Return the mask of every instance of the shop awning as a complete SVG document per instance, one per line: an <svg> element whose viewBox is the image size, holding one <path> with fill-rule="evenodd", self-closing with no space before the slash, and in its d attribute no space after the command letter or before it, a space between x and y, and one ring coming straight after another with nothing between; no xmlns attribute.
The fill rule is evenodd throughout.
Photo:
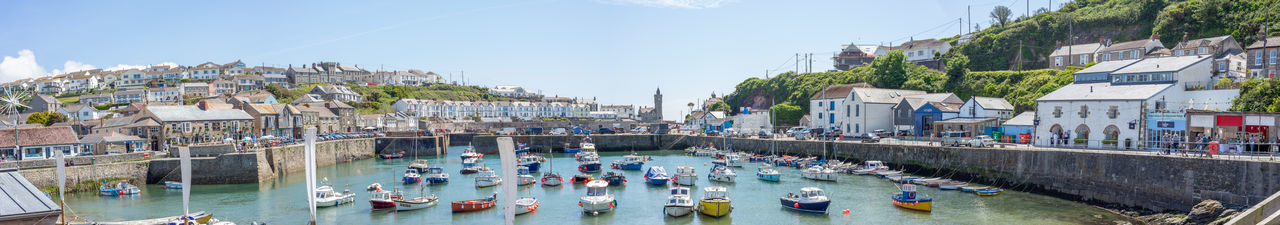
<svg viewBox="0 0 1280 225"><path fill-rule="evenodd" d="M1219 126L1233 126L1238 127L1243 125L1243 117L1241 116L1217 116L1216 119L1216 125Z"/></svg>

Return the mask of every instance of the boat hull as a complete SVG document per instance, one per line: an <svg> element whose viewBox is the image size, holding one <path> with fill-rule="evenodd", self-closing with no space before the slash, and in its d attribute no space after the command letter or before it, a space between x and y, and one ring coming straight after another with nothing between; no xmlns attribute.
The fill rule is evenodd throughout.
<svg viewBox="0 0 1280 225"><path fill-rule="evenodd" d="M436 205L438 201L437 199L429 199L431 200L419 201L394 201L396 206L396 211L406 211L415 210L432 207Z"/></svg>
<svg viewBox="0 0 1280 225"><path fill-rule="evenodd" d="M651 178L647 179L647 181L649 184L656 185L665 185L668 181L671 178L661 177L659 178Z"/></svg>
<svg viewBox="0 0 1280 225"><path fill-rule="evenodd" d="M978 190L975 190L974 193L980 196L995 196L1000 194L1001 190L997 189L982 189Z"/></svg>
<svg viewBox="0 0 1280 225"><path fill-rule="evenodd" d="M931 199L901 199L900 195L896 195L892 199L895 206L906 209L928 212L931 212Z"/></svg>
<svg viewBox="0 0 1280 225"><path fill-rule="evenodd" d="M528 168L529 172L538 172L540 168L540 162L530 162L528 163L522 163L518 166L523 166Z"/></svg>
<svg viewBox="0 0 1280 225"><path fill-rule="evenodd" d="M425 182L428 184L437 184L448 183L449 181L450 180L446 177L429 177L425 179Z"/></svg>
<svg viewBox="0 0 1280 225"><path fill-rule="evenodd" d="M486 180L477 180L474 185L478 188L482 188L496 186L502 183L500 182L502 181L498 180L490 181Z"/></svg>
<svg viewBox="0 0 1280 225"><path fill-rule="evenodd" d="M414 184L422 181L421 177L404 177L403 179L402 177L402 182L405 184Z"/></svg>
<svg viewBox="0 0 1280 225"><path fill-rule="evenodd" d="M518 185L520 186L529 185L537 183L537 179L531 176L525 175L521 175L523 176L519 177L519 181Z"/></svg>
<svg viewBox="0 0 1280 225"><path fill-rule="evenodd" d="M725 201L715 200L717 201L700 200L697 206L697 210L701 213L708 216L717 217L721 217L729 214L732 210L731 201Z"/></svg>
<svg viewBox="0 0 1280 225"><path fill-rule="evenodd" d="M316 202L317 207L330 207L348 203L351 203L355 201L354 194L333 198L325 198L317 199Z"/></svg>
<svg viewBox="0 0 1280 225"><path fill-rule="evenodd" d="M680 217L688 215L694 210L692 205L685 206L675 205L668 205L664 207L664 213L669 216L676 217Z"/></svg>
<svg viewBox="0 0 1280 225"><path fill-rule="evenodd" d="M641 170L643 167L643 163L618 163L614 164L612 164L613 169L628 170Z"/></svg>
<svg viewBox="0 0 1280 225"><path fill-rule="evenodd" d="M786 208L799 211L819 213L826 213L830 203L830 201L803 203L793 200L785 198L781 198L780 201L781 205Z"/></svg>
<svg viewBox="0 0 1280 225"><path fill-rule="evenodd" d="M600 201L596 201L580 200L580 204L582 208L584 213L596 213L612 211L616 205L613 200Z"/></svg>
<svg viewBox="0 0 1280 225"><path fill-rule="evenodd" d="M772 181L776 182L780 180L780 174L770 174L758 173L757 175L760 180L768 181Z"/></svg>
<svg viewBox="0 0 1280 225"><path fill-rule="evenodd" d="M580 172L587 173L595 173L600 172L600 169L601 165L597 163L593 163L591 164L584 164L579 166L578 168Z"/></svg>
<svg viewBox="0 0 1280 225"><path fill-rule="evenodd" d="M805 173L804 172L803 177L808 179L824 181L837 181L837 174L833 173Z"/></svg>
<svg viewBox="0 0 1280 225"><path fill-rule="evenodd" d="M731 183L735 181L736 176L721 174L711 174L707 176L709 180L721 182L726 182Z"/></svg>
<svg viewBox="0 0 1280 225"><path fill-rule="evenodd" d="M374 210L389 209L396 208L396 204L394 201L386 200L370 200L371 205Z"/></svg>
<svg viewBox="0 0 1280 225"><path fill-rule="evenodd" d="M451 203L451 208L453 212L465 212L485 210L493 207L495 203L492 201L485 200L480 200L460 201Z"/></svg>
<svg viewBox="0 0 1280 225"><path fill-rule="evenodd" d="M167 189L182 189L182 183L180 182L167 181L164 183L164 187Z"/></svg>
<svg viewBox="0 0 1280 225"><path fill-rule="evenodd" d="M581 149L579 148L565 148L564 151L564 153L576 153L580 152Z"/></svg>
<svg viewBox="0 0 1280 225"><path fill-rule="evenodd" d="M562 183L562 178L558 177L544 177L541 179L543 187L544 186L560 186Z"/></svg>
<svg viewBox="0 0 1280 225"><path fill-rule="evenodd" d="M677 176L674 180L675 183L680 185L689 186L693 186L697 180L697 176L695 175L677 175Z"/></svg>
<svg viewBox="0 0 1280 225"><path fill-rule="evenodd" d="M515 214L518 215L529 213L538 210L536 209L540 207L540 204L536 201L535 201L531 204L523 204L518 202L517 201Z"/></svg>

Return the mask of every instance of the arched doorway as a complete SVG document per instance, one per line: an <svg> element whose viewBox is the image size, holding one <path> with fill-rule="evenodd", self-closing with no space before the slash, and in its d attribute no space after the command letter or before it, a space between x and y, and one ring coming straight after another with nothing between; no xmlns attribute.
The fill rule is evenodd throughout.
<svg viewBox="0 0 1280 225"><path fill-rule="evenodd" d="M1073 143L1080 145L1088 146L1089 135L1090 131L1088 125L1081 124L1076 128L1074 133L1075 137L1073 137Z"/></svg>
<svg viewBox="0 0 1280 225"><path fill-rule="evenodd" d="M1050 145L1060 145L1065 143L1065 137L1062 126L1058 124L1051 125L1049 137L1050 141Z"/></svg>
<svg viewBox="0 0 1280 225"><path fill-rule="evenodd" d="M1115 147L1118 143L1119 128L1114 125L1108 125L1104 130L1104 137L1101 143L1105 146Z"/></svg>

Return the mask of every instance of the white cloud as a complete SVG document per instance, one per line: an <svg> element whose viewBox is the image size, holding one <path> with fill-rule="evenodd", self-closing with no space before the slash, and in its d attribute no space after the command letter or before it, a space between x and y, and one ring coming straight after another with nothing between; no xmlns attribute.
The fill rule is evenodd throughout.
<svg viewBox="0 0 1280 225"><path fill-rule="evenodd" d="M598 1L607 3L627 5L637 5L649 7L675 8L698 9L716 8L729 3L735 2L737 0L596 0Z"/></svg>
<svg viewBox="0 0 1280 225"><path fill-rule="evenodd" d="M32 51L27 49L19 50L17 57L8 56L4 56L3 61L0 61L0 82L6 82L14 80L39 76L45 75L47 73L43 67L39 66Z"/></svg>
<svg viewBox="0 0 1280 225"><path fill-rule="evenodd" d="M60 69L54 69L50 74L61 74L67 72L74 72L94 69L98 68L89 64L85 64L80 62L74 61L66 61L64 65L63 69L59 70Z"/></svg>

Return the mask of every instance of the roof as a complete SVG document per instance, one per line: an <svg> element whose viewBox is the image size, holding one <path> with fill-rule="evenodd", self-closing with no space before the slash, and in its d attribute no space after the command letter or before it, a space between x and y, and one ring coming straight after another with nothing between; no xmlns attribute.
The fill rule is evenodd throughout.
<svg viewBox="0 0 1280 225"><path fill-rule="evenodd" d="M1118 60L1101 62L1078 71L1074 74L1102 73L1110 73L1133 64L1139 61L1138 59L1134 59L1130 60Z"/></svg>
<svg viewBox="0 0 1280 225"><path fill-rule="evenodd" d="M903 99L911 108L911 110L915 110L929 102L939 102L954 103L958 103L962 104L963 102L956 97L953 93L930 93L932 94L912 95L908 96ZM955 97L954 99L951 97Z"/></svg>
<svg viewBox="0 0 1280 225"><path fill-rule="evenodd" d="M96 110L96 109L89 105L85 104L71 104L63 107L61 108L67 112L77 112L85 108Z"/></svg>
<svg viewBox="0 0 1280 225"><path fill-rule="evenodd" d="M1002 126L1034 126L1035 111L1028 111L1019 114L1012 118L1006 121Z"/></svg>
<svg viewBox="0 0 1280 225"><path fill-rule="evenodd" d="M927 94L927 92L915 90L887 89L872 88L852 88L852 92L858 95L858 98L867 103L878 103L895 104L900 102L906 96Z"/></svg>
<svg viewBox="0 0 1280 225"><path fill-rule="evenodd" d="M1148 99L1174 85L1175 84L1150 84L1128 85L1113 85L1105 82L1103 83L1085 83L1069 84L1039 98L1035 101L1059 101L1082 100L1143 100Z"/></svg>
<svg viewBox="0 0 1280 225"><path fill-rule="evenodd" d="M14 146L15 137L17 140L17 144L21 146L37 146L58 145L75 144L79 143L74 132L70 126L52 126L49 127L21 128L17 129L17 137L14 136L15 129L6 129L0 130L0 146Z"/></svg>
<svg viewBox="0 0 1280 225"><path fill-rule="evenodd" d="M32 184L20 173L15 169L0 170L0 193L4 193L0 198L0 220L16 220L45 217L56 217L61 211L61 207Z"/></svg>
<svg viewBox="0 0 1280 225"><path fill-rule="evenodd" d="M201 110L198 106L190 105L182 106L146 106L146 110L150 112L155 118L163 122L188 121L208 121L231 120L253 120L252 116L242 110L226 109Z"/></svg>
<svg viewBox="0 0 1280 225"><path fill-rule="evenodd" d="M190 83L183 83L182 86L185 87L206 87L206 88L210 85L207 83L196 82L192 82Z"/></svg>
<svg viewBox="0 0 1280 225"><path fill-rule="evenodd" d="M1075 54L1092 53L1098 51L1103 46L1099 43L1089 43L1087 44L1081 44L1066 46L1062 46L1053 51L1049 56L1061 56L1071 54Z"/></svg>
<svg viewBox="0 0 1280 225"><path fill-rule="evenodd" d="M848 84L828 86L828 87L812 96L811 99L822 99L843 98L847 96L851 92L852 88L857 87L868 87L870 86L862 82L857 84Z"/></svg>
<svg viewBox="0 0 1280 225"><path fill-rule="evenodd" d="M1248 46L1246 49L1262 48L1269 47L1280 47L1280 36L1271 36L1273 37L1268 37L1263 40L1259 40Z"/></svg>
<svg viewBox="0 0 1280 225"><path fill-rule="evenodd" d="M1192 46L1196 47L1201 46L1212 46L1219 45L1223 42L1229 39L1234 38L1230 35L1223 35L1225 36L1210 37L1190 40L1183 42L1178 43L1173 49L1178 49L1187 48L1188 46Z"/></svg>
<svg viewBox="0 0 1280 225"><path fill-rule="evenodd" d="M318 117L339 117L331 111L323 107L323 105L314 103L305 103L299 104L294 106L301 111L308 112L314 112L318 113Z"/></svg>
<svg viewBox="0 0 1280 225"><path fill-rule="evenodd" d="M981 106L985 109L994 110L1014 110L1014 108L1007 100L1003 98L983 97L977 97L973 97L977 104Z"/></svg>
<svg viewBox="0 0 1280 225"><path fill-rule="evenodd" d="M912 49L933 48L942 46L949 43L935 39L926 39L924 40L918 40L906 42L894 48L894 50L905 49Z"/></svg>
<svg viewBox="0 0 1280 225"><path fill-rule="evenodd" d="M1207 57L1196 55L1188 55L1190 56L1169 57L1149 58L1138 61L1138 62L1115 71L1114 74L1142 73L1157 72L1169 72L1178 71L1202 61L1211 59Z"/></svg>
<svg viewBox="0 0 1280 225"><path fill-rule="evenodd" d="M989 117L984 118L982 117L960 117L958 118L953 118L941 121L934 121L935 124L941 123L956 124L974 124L988 122L993 121L999 118Z"/></svg>
<svg viewBox="0 0 1280 225"><path fill-rule="evenodd" d="M40 95L36 95L36 97L42 100L46 103L53 103L60 102L55 97L48 95L38 94ZM34 103L34 98L33 101Z"/></svg>
<svg viewBox="0 0 1280 225"><path fill-rule="evenodd" d="M325 106L331 108L355 108L351 106L342 102L338 101L334 100L336 101L328 101Z"/></svg>
<svg viewBox="0 0 1280 225"><path fill-rule="evenodd" d="M1100 51L1114 51L1130 49L1142 47L1146 46L1149 43L1154 41L1156 42L1160 41L1157 39L1143 39L1139 40L1117 43L1112 44L1101 49ZM1150 51L1153 49L1146 49L1143 51ZM1144 54L1147 52L1143 52Z"/></svg>
<svg viewBox="0 0 1280 225"><path fill-rule="evenodd" d="M930 105L942 112L959 112L960 109L959 109L962 104L949 103L939 102L928 102L928 105Z"/></svg>
<svg viewBox="0 0 1280 225"><path fill-rule="evenodd" d="M717 119L719 119L726 118L726 114L725 111L712 111L707 113Z"/></svg>
<svg viewBox="0 0 1280 225"><path fill-rule="evenodd" d="M114 132L108 133L98 133L86 135L80 139L80 144L95 144L104 142L113 143L131 141L145 141L146 139L140 137L122 134Z"/></svg>

